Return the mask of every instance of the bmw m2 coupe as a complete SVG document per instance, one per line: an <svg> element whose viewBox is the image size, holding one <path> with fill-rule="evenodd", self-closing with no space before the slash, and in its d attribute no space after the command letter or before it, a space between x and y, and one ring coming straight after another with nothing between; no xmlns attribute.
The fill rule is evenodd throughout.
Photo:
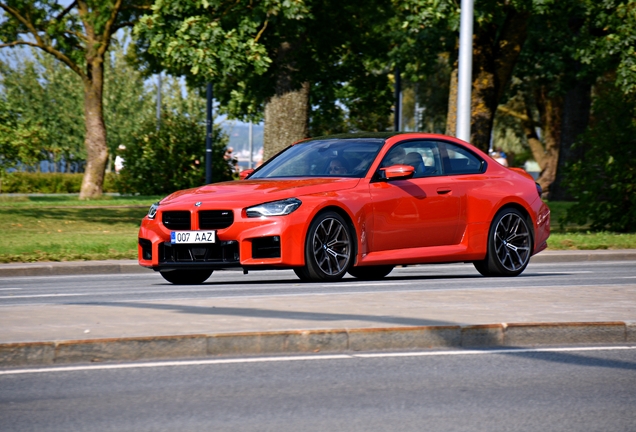
<svg viewBox="0 0 636 432"><path fill-rule="evenodd" d="M523 272L532 256L546 248L550 223L550 211L540 197L541 191L530 175L518 169L504 167L470 144L449 136L420 133L391 133L387 134L358 134L313 138L291 145L255 170L242 173L242 180L218 183L176 192L152 205L140 228L138 246L140 265L159 271L166 280L175 284L198 284L208 279L214 270L238 267L248 271L254 269L292 269L303 281L338 281L347 273L359 279L379 279L389 274L395 266L432 263L469 262L484 276L516 276Z"/></svg>

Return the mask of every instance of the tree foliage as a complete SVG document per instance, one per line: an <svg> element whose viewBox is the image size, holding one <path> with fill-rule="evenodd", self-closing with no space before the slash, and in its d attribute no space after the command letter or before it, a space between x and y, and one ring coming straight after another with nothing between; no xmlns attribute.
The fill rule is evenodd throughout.
<svg viewBox="0 0 636 432"><path fill-rule="evenodd" d="M86 151L84 146L85 128L81 79L61 63L53 58L33 49L26 48L19 51L12 52L0 58L0 90L7 109L19 114L20 121L38 125L46 134L42 139L25 142L34 154L39 154L38 159L55 162L66 161L60 166L68 171L70 161L85 163ZM147 86L141 74L126 61L125 45L130 41L125 33L113 41L113 47L105 58L104 97L104 116L107 133L107 144L109 152L112 156L119 145L126 145L130 137L147 120L155 117L155 106L156 92ZM34 164L33 160L23 160L27 166ZM169 79L166 88L171 85ZM166 96L166 102L172 99Z"/></svg>
<svg viewBox="0 0 636 432"><path fill-rule="evenodd" d="M5 55L0 61L0 84L7 109L18 113L22 122L38 125L46 133L42 140L35 140L25 143L33 154L38 154L37 162L44 160L58 162L63 159L67 162L85 160L86 154L84 146L85 131L81 82L75 74L62 64L51 57L28 48ZM23 161L27 166L36 164L32 159Z"/></svg>
<svg viewBox="0 0 636 432"><path fill-rule="evenodd" d="M0 177L4 176L7 170L14 167L20 163L35 163L40 160L43 142L45 142L47 137L46 130L36 123L29 120L22 119L19 108L13 108L9 106L4 98L0 97Z"/></svg>
<svg viewBox="0 0 636 432"><path fill-rule="evenodd" d="M390 88L388 84L388 39L384 34L392 12L389 0L355 0L344 2L329 0L265 0L229 3L221 0L192 1L188 0L160 0L155 3L151 14L143 18L136 27L140 50L151 55L149 63L158 62L173 73L187 75L189 82L201 87L208 81L214 83L214 93L222 109L232 117L244 119L258 119L278 98L298 92L297 113L269 113L276 119L265 123L265 152L271 154L276 146L289 144L284 137L276 138L271 129L297 128L296 136L307 130L307 113L300 105L309 105L315 121L311 124L312 132L338 131L353 126L375 129L384 129L387 122L369 121L357 114L362 111L371 118L375 112L386 118L390 112ZM283 109L291 107L293 103L281 103L276 108ZM355 120L347 123L344 119L350 111ZM290 120L304 124L299 127L286 123Z"/></svg>
<svg viewBox="0 0 636 432"><path fill-rule="evenodd" d="M187 115L168 113L162 119L161 128L157 130L155 121L148 121L139 132L134 134L131 140L121 154L124 159L124 167L116 179L116 187L123 194L139 193L143 195L154 195L170 193L176 190L191 188L205 184L205 125ZM213 128L213 182L233 179L232 166L223 158L227 142L227 136L223 135L219 128Z"/></svg>
<svg viewBox="0 0 636 432"><path fill-rule="evenodd" d="M627 101L621 91L614 87L614 83L605 81L598 86L599 97L595 101L593 109L593 122L589 130L582 136L577 144L584 149L583 158L569 167L566 179L570 191L577 201L568 211L566 220L583 225L590 223L591 230L606 230L622 232L634 232L636 228L636 138L636 106L633 99Z"/></svg>

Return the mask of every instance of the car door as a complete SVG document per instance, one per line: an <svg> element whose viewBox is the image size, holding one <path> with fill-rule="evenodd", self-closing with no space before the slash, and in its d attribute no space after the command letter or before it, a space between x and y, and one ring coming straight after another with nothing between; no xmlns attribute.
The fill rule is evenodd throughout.
<svg viewBox="0 0 636 432"><path fill-rule="evenodd" d="M415 167L415 173L412 178L395 180L383 180L378 173L369 185L373 208L373 230L370 243L371 251L438 246L457 244L460 240L457 235L462 199L461 193L456 190L454 180L445 174L445 166L440 149L440 143L434 141L419 140L398 143L388 152L380 166L384 167L399 164L409 165Z"/></svg>

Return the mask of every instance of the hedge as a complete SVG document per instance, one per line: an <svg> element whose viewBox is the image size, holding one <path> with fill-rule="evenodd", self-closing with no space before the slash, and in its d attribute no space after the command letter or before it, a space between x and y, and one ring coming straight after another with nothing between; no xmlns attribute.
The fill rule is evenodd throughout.
<svg viewBox="0 0 636 432"><path fill-rule="evenodd" d="M0 179L0 193L79 193L83 177L83 174L56 173L40 173L15 172L4 175ZM115 173L107 173L105 179L103 191L108 193L115 192L114 181Z"/></svg>

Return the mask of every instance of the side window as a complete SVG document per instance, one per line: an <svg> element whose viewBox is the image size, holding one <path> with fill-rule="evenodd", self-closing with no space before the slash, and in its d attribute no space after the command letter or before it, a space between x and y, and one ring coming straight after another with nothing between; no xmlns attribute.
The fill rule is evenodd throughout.
<svg viewBox="0 0 636 432"><path fill-rule="evenodd" d="M414 178L443 175L443 166L438 143L433 141L409 141L395 146L387 153L380 166L383 167L400 164L413 166L415 170Z"/></svg>
<svg viewBox="0 0 636 432"><path fill-rule="evenodd" d="M483 161L471 152L459 146L449 143L444 143L448 157L447 174L451 175L462 174L475 174L483 172Z"/></svg>

